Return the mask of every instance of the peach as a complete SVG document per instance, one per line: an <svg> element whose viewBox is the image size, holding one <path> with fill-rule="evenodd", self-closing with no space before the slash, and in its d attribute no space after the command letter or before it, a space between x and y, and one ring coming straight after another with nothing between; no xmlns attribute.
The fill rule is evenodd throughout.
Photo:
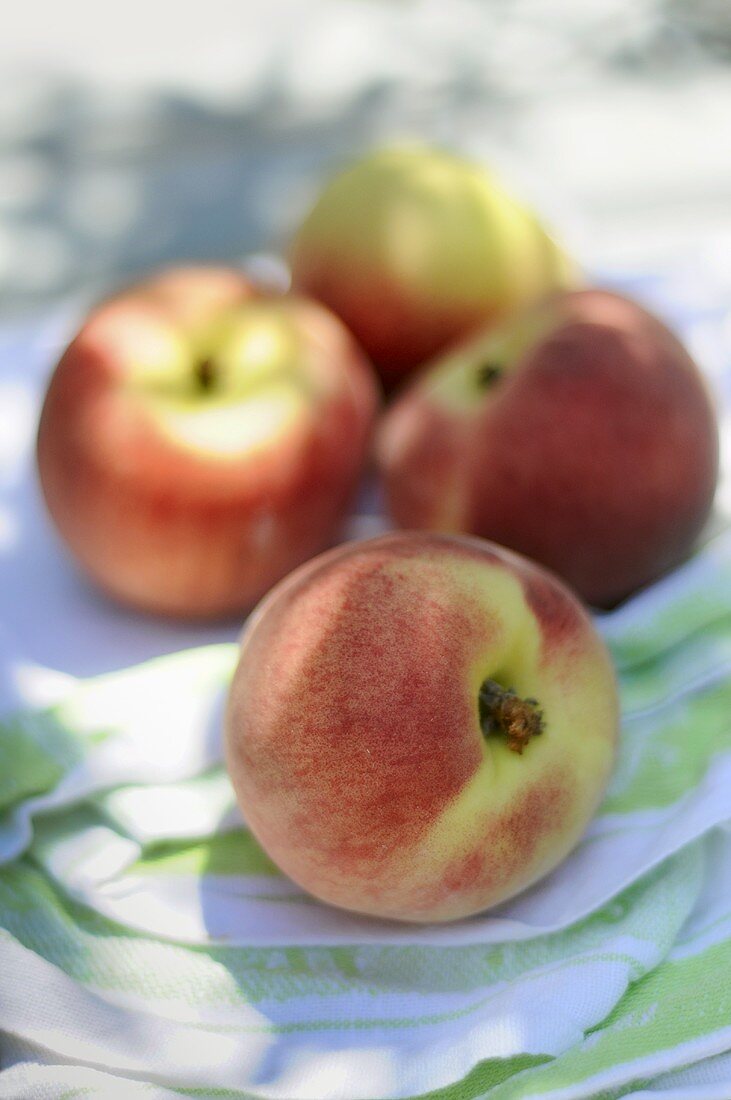
<svg viewBox="0 0 731 1100"><path fill-rule="evenodd" d="M576 844L598 804L613 764L617 734L617 700L612 664L588 615L560 581L526 559L481 540L417 533L399 533L337 548L304 565L271 592L247 625L229 697L225 728L227 764L246 822L268 854L296 882L319 899L362 913L415 922L444 921L475 913L510 897L550 871Z"/></svg>
<svg viewBox="0 0 731 1100"><path fill-rule="evenodd" d="M530 211L519 203L480 165L436 149L415 146L386 149L368 155L339 174L327 184L295 236L291 250L293 285L325 303L344 320L376 365L388 389L456 339L555 289L576 281L567 259Z"/></svg>
<svg viewBox="0 0 731 1100"><path fill-rule="evenodd" d="M710 512L717 477L718 436L712 403L700 373L683 346L658 319L628 299L601 289L561 294L507 322L503 328L471 338L432 365L386 414L376 445L390 513L401 527L479 534L519 551L555 570L591 604L608 608L669 570L686 558Z"/></svg>
<svg viewBox="0 0 731 1100"><path fill-rule="evenodd" d="M82 568L110 594L141 609L188 617L221 616L250 608L281 576L334 541L360 476L376 405L376 384L368 363L340 321L320 305L298 297L260 295L243 274L229 269L197 268L166 272L101 304L91 314L62 357L51 380L41 416L37 446L40 480L49 511L62 537Z"/></svg>

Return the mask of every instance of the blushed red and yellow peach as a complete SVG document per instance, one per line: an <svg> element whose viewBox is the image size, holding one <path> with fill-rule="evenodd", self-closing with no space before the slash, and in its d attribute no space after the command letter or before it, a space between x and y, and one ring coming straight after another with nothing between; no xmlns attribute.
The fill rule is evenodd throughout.
<svg viewBox="0 0 731 1100"><path fill-rule="evenodd" d="M226 719L227 763L246 821L272 859L299 884L322 900L360 912L409 921L442 921L470 914L509 898L555 866L573 847L596 808L612 766L617 732L617 705L612 667L593 625L574 597L552 576L518 556L481 541L405 533L342 547L304 565L270 594L245 632ZM513 689L522 702L542 715L542 731L516 753L499 732L483 733L478 696L486 680Z"/></svg>
<svg viewBox="0 0 731 1100"><path fill-rule="evenodd" d="M301 298L262 296L239 271L201 268L170 271L103 303L91 314L63 356L53 376L43 408L38 435L38 464L45 498L58 530L85 571L116 598L147 610L195 617L216 616L246 610L281 576L334 541L361 473L377 398L369 365L341 323L320 305Z"/></svg>
<svg viewBox="0 0 731 1100"><path fill-rule="evenodd" d="M555 570L592 604L609 607L678 564L688 553L710 511L717 477L718 435L711 399L700 373L683 346L658 319L627 298L597 289L560 294L509 321L500 329L472 338L429 367L385 415L377 446L389 510L399 526L479 535L516 549Z"/></svg>

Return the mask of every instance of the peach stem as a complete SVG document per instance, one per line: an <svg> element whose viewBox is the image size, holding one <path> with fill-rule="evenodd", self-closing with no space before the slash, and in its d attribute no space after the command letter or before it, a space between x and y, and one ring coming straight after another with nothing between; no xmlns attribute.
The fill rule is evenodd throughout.
<svg viewBox="0 0 731 1100"><path fill-rule="evenodd" d="M536 699L530 698L523 699L512 689L503 688L498 682L488 678L483 683L478 694L480 722L485 737L498 734L506 738L508 748L520 755L531 739L544 731L543 715Z"/></svg>

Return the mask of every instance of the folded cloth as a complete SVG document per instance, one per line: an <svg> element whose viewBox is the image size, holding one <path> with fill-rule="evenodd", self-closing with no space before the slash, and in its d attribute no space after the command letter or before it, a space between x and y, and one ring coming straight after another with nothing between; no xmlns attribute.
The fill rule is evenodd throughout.
<svg viewBox="0 0 731 1100"><path fill-rule="evenodd" d="M313 901L277 871L246 830L221 763L220 710L237 652L232 643L202 647L84 681L51 708L21 713L4 724L0 738L0 1024L3 1035L0 1097L122 1096L405 1097L508 1097L731 1096L731 532L713 539L689 564L598 622L619 670L624 713L619 764L600 812L576 851L547 879L495 911L446 926L410 927L349 915Z"/></svg>
<svg viewBox="0 0 731 1100"><path fill-rule="evenodd" d="M245 828L221 763L221 713L237 650L230 640L195 647L90 679L56 678L53 706L25 706L0 724L0 1100L71 1097L235 1097L457 1100L478 1098L730 1098L731 1079L731 531L720 531L685 566L597 622L618 666L623 716L620 758L603 806L574 854L544 881L490 913L445 926L408 927L342 913L310 899L276 870ZM70 590L29 506L21 517L34 539L15 553L14 581L2 596L9 655L0 672L17 662L17 630L34 637L46 617L46 662L75 672L106 644L103 667L129 666L150 645L181 649L200 640L182 631L161 636ZM727 294L683 269L663 279L622 285L673 317L705 364L716 362L716 392L729 399ZM24 336L0 347L0 360L23 365L8 392L19 412L36 407L25 388L31 361L40 380L45 356L42 331L32 346ZM64 636L63 599L73 599L75 631ZM32 561L33 593L24 588L23 553ZM20 604L33 598L33 619L26 621Z"/></svg>

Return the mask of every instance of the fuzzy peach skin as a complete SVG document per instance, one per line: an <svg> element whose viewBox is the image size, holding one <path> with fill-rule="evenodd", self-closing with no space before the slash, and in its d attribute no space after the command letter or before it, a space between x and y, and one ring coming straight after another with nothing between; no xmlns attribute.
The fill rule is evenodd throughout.
<svg viewBox="0 0 731 1100"><path fill-rule="evenodd" d="M611 661L587 614L562 583L528 560L482 540L401 532L338 548L304 565L269 594L246 629L230 693L225 727L227 764L245 820L267 853L296 882L319 899L361 913L414 922L446 921L478 912L518 893L556 866L575 845L599 803L612 767L617 737L617 698ZM498 729L484 734L477 696L486 680L513 689L542 720L543 729L516 752Z"/></svg>
<svg viewBox="0 0 731 1100"><path fill-rule="evenodd" d="M661 322L632 301L601 289L562 294L514 318L499 330L469 340L430 367L385 415L376 446L390 514L401 527L477 534L513 548L555 570L595 607L611 606L685 559L710 512L717 478L718 435L713 406L701 374L682 345Z"/></svg>
<svg viewBox="0 0 731 1100"><path fill-rule="evenodd" d="M533 214L506 191L484 167L441 150L416 145L378 150L347 168L327 184L294 237L291 252L293 285L325 303L344 320L376 365L388 390L456 339L557 288L576 283L576 271Z"/></svg>
<svg viewBox="0 0 731 1100"><path fill-rule="evenodd" d="M94 310L61 358L50 384L41 415L37 444L38 466L44 496L59 533L83 569L112 596L148 611L188 617L214 617L249 609L281 576L334 541L361 473L377 401L376 383L367 362L342 324L320 305L298 297L261 296L241 273L228 269L196 268L172 270L105 302Z"/></svg>

